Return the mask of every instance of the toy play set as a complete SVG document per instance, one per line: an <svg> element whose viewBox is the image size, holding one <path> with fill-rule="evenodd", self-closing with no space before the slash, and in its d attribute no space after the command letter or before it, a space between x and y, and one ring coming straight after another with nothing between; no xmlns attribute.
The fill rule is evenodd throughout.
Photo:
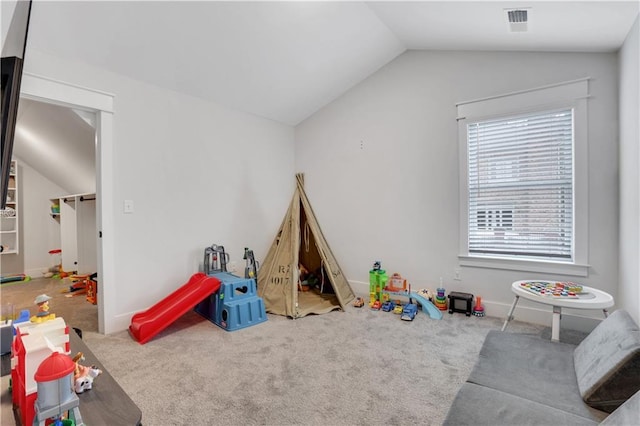
<svg viewBox="0 0 640 426"><path fill-rule="evenodd" d="M22 311L20 317L10 321L14 334L11 345L11 389L13 406L18 410L22 424L44 426L49 424L74 426L84 424L80 411L80 401L76 394L92 389L94 379L103 372L95 367L84 366L80 363L84 358L80 352L74 359L70 358L69 327L61 317L57 317L49 311L50 296L43 294L36 297L34 302L38 307L38 312L31 317L28 310Z"/></svg>
<svg viewBox="0 0 640 426"><path fill-rule="evenodd" d="M376 261L369 273L370 278L369 301L369 306L373 309L381 309L386 305L385 311L395 311L395 306L400 303L398 299L392 299L397 296L409 298L409 302L404 307L413 304L413 299L422 306L423 311L429 315L431 319L442 319L442 314L429 299L427 290L421 290L417 292L411 291L411 285L399 273L394 273L389 277L386 272L381 267L381 263ZM411 312L412 308L408 307L407 315L402 314L401 319L412 320L416 316Z"/></svg>
<svg viewBox="0 0 640 426"><path fill-rule="evenodd" d="M238 277L227 272L226 263L228 257L222 246L213 245L209 249L205 249L205 272L208 276L216 278L220 283L220 289L207 297L195 306L195 311L228 332L258 324L267 320L263 299L257 296L256 278L257 268L252 249L245 248L244 260L246 261L245 278ZM218 263L218 259L225 260Z"/></svg>
<svg viewBox="0 0 640 426"><path fill-rule="evenodd" d="M399 273L395 273L390 276L381 267L381 262L376 261L369 273L370 278L369 307L373 310L379 310L401 314L401 319L411 321L416 317L417 307L413 302L413 298L432 319L442 319L442 311L449 310L450 315L456 312L463 313L467 316L483 317L485 313L479 296L476 301L476 305L472 307L474 297L471 293L452 292L446 297L442 282L435 295L425 288L415 292L411 291L411 285ZM358 296L353 303L353 307L363 307L364 299ZM403 304L400 300L391 298L394 296L409 297L409 303Z"/></svg>
<svg viewBox="0 0 640 426"><path fill-rule="evenodd" d="M223 246L215 244L204 249L203 271L193 274L188 282L145 311L135 314L132 318L129 330L134 339L143 345L188 311L192 309L226 331L233 331L261 323L267 320L264 304L261 298L257 296L256 279L256 263L251 250L245 249L245 260L248 262L244 272L255 277L240 278L227 272L228 255Z"/></svg>
<svg viewBox="0 0 640 426"><path fill-rule="evenodd" d="M61 293L66 293L66 297L72 297L84 295L87 301L92 304L97 304L97 292L98 288L97 277L97 272L92 274L84 274L80 275L76 274L70 275L67 278L71 280L71 285L61 291Z"/></svg>

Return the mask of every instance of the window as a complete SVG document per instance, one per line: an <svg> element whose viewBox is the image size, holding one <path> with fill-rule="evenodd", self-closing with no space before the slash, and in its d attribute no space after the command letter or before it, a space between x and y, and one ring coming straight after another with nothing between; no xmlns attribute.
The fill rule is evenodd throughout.
<svg viewBox="0 0 640 426"><path fill-rule="evenodd" d="M469 216L469 253L546 258L573 259L573 165L573 109L547 111L496 119L467 123Z"/></svg>
<svg viewBox="0 0 640 426"><path fill-rule="evenodd" d="M458 104L461 158L461 265L482 266L546 272L559 272L585 276L586 272L586 240L586 223L587 208L577 210L576 205L586 206L586 114L587 80L583 80L481 100Z"/></svg>

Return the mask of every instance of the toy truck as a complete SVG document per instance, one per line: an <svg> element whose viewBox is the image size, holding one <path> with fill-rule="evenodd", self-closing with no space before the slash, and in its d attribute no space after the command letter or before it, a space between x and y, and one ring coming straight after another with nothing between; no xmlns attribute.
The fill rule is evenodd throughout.
<svg viewBox="0 0 640 426"><path fill-rule="evenodd" d="M409 303L404 306L403 311L401 315L401 320L409 321L413 321L413 320L417 314L418 308L417 310L417 305L410 303Z"/></svg>

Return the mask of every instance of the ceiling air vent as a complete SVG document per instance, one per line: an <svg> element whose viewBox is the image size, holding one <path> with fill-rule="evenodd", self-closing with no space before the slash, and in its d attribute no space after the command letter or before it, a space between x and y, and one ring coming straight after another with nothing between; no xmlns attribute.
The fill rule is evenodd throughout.
<svg viewBox="0 0 640 426"><path fill-rule="evenodd" d="M524 9L513 9L509 10L506 10L509 29L512 32L526 32L528 29L528 10Z"/></svg>

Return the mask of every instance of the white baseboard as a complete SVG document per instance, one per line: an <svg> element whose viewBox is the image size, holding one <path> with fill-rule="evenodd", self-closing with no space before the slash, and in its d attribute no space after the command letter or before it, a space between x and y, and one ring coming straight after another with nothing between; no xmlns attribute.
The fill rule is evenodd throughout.
<svg viewBox="0 0 640 426"><path fill-rule="evenodd" d="M355 281L349 280L349 282L353 290L357 296L365 297L365 299L368 299L369 295L369 283L367 282Z"/></svg>
<svg viewBox="0 0 640 426"><path fill-rule="evenodd" d="M128 329L131 323L131 318L137 313L142 311L138 311L132 312L116 315L111 322L112 326L108 329L104 330L104 334L110 334L122 331Z"/></svg>
<svg viewBox="0 0 640 426"><path fill-rule="evenodd" d="M25 271L24 273L32 278L32 279L41 278L44 276L43 271L45 271L49 269L48 267L43 267L39 268L33 268Z"/></svg>

